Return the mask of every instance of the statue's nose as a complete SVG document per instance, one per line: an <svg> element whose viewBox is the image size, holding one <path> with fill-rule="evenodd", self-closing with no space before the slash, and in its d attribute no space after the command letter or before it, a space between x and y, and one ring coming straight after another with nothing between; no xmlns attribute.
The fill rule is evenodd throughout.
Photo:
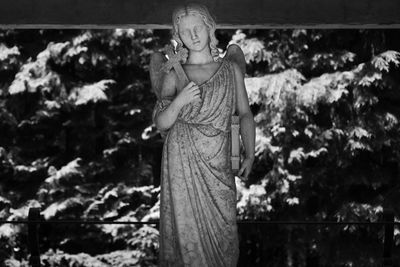
<svg viewBox="0 0 400 267"><path fill-rule="evenodd" d="M191 34L192 40L198 39L197 38L197 34L196 33L192 31Z"/></svg>

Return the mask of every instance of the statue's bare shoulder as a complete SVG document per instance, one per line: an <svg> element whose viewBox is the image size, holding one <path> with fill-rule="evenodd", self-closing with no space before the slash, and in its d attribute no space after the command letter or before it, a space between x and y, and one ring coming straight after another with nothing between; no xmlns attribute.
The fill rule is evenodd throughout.
<svg viewBox="0 0 400 267"><path fill-rule="evenodd" d="M172 69L165 75L164 76L162 85L161 96L163 98L173 98L176 94L177 90L178 78L176 72Z"/></svg>

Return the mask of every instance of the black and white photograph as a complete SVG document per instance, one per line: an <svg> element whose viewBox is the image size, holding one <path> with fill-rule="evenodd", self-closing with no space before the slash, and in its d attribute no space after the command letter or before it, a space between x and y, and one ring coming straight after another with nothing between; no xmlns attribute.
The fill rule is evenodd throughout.
<svg viewBox="0 0 400 267"><path fill-rule="evenodd" d="M337 267L400 267L400 5L399 1L277 0L199 0L195 1L161 0L19 0L0 2L0 267Z"/></svg>

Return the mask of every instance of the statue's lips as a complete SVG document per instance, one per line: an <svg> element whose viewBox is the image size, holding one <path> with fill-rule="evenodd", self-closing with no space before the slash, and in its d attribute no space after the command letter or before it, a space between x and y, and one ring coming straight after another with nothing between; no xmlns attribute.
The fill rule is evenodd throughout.
<svg viewBox="0 0 400 267"><path fill-rule="evenodd" d="M200 41L198 41L196 42L192 43L195 45L200 43Z"/></svg>

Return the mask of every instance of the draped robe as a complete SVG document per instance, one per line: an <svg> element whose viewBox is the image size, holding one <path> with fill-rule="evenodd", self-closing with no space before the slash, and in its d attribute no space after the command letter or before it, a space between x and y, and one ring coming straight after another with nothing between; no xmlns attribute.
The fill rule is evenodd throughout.
<svg viewBox="0 0 400 267"><path fill-rule="evenodd" d="M163 148L161 173L160 212L160 243L159 262L161 267L178 266L204 267L236 267L239 254L239 245L236 218L236 186L231 164L231 138L230 127L236 101L236 88L234 68L231 62L224 59L215 73L205 82L199 85L201 92L201 101L189 103L182 108L175 123L168 129ZM153 120L157 113L167 108L171 100L163 99L157 102L153 115Z"/></svg>

